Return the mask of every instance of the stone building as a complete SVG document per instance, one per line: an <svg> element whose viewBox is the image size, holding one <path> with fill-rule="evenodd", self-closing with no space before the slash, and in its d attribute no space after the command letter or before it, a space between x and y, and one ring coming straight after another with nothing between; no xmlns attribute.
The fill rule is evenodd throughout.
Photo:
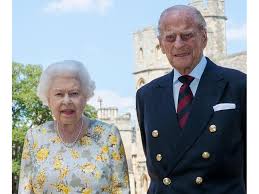
<svg viewBox="0 0 259 194"><path fill-rule="evenodd" d="M198 8L203 15L207 23L208 41L204 54L209 57L218 64L223 66L237 69L246 73L246 52L242 52L229 55L227 53L226 44L226 22L227 18L225 14L224 0L191 0L189 4ZM147 172L144 154L142 147L140 132L138 125L134 126L131 122L131 115L127 113L123 115L118 115L118 111L117 107L103 108L98 109L98 118L109 123L114 123L120 130L126 153L129 168L131 192L133 194L142 194L146 193L150 180ZM150 81L171 71L172 68L167 59L162 53L157 39L156 28L152 27L148 27L133 33L135 57L135 70L133 73L135 80L135 86L136 90Z"/></svg>
<svg viewBox="0 0 259 194"><path fill-rule="evenodd" d="M120 131L120 133L124 146L125 149L128 166L129 172L130 185L132 192L132 193L136 193L135 191L135 187L134 182L135 184L135 179L133 169L133 162L132 157L134 154L134 147L135 149L134 143L136 139L135 131L135 127L132 125L131 121L131 117L130 113L126 113L121 115L118 114L118 108L116 107L101 107L101 104L100 107L97 111L97 118L107 123L116 125ZM101 101L101 98L98 99Z"/></svg>
<svg viewBox="0 0 259 194"><path fill-rule="evenodd" d="M132 194L142 194L146 193L148 187L149 179L146 169L145 159L142 149L142 145L140 141L140 137L139 130L136 133L136 127L131 121L131 117L130 113L126 113L121 115L118 114L118 107L103 107L99 106L101 107L97 111L97 118L107 123L116 125L120 131L120 133L124 146L126 154L129 172L130 184Z"/></svg>

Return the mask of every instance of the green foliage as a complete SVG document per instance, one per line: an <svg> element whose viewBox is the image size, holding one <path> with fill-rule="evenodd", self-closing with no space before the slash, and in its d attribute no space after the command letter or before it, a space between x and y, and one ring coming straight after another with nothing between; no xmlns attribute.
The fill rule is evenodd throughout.
<svg viewBox="0 0 259 194"><path fill-rule="evenodd" d="M19 176L21 156L24 139L27 130L34 126L40 125L52 119L51 113L48 107L44 106L36 95L36 91L39 79L42 72L42 67L39 65L25 65L18 63L13 62L12 75L12 117L13 121L12 126L12 139L13 149L12 168L13 176ZM87 116L91 118L96 118L97 116L96 110L91 106L87 105L85 108L84 113Z"/></svg>
<svg viewBox="0 0 259 194"><path fill-rule="evenodd" d="M85 109L84 110L84 115L88 117L88 118L92 118L93 119L97 118L97 113L96 109L92 106L90 105L86 105Z"/></svg>
<svg viewBox="0 0 259 194"><path fill-rule="evenodd" d="M13 160L12 163L12 172L15 176L16 175L20 172L20 162L16 160Z"/></svg>
<svg viewBox="0 0 259 194"><path fill-rule="evenodd" d="M12 170L14 176L18 176L20 169L20 163L21 157L24 138L27 130L34 125L39 125L51 119L51 114L47 107L46 107L41 103L36 95L36 88L38 84L39 78L42 72L42 67L39 65L25 65L18 63L14 62L12 70L12 120L13 118L12 127L12 139L13 149Z"/></svg>
<svg viewBox="0 0 259 194"><path fill-rule="evenodd" d="M49 109L41 103L36 95L36 89L38 84L39 78L42 72L42 67L39 65L24 65L17 63L13 63L12 88L13 99L12 103L13 121L13 128L19 128L27 126L28 129L34 125L39 125L51 119L51 115Z"/></svg>

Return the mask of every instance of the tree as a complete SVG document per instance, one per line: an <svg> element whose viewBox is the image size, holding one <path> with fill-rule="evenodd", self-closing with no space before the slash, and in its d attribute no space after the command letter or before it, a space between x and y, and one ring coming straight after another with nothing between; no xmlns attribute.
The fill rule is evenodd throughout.
<svg viewBox="0 0 259 194"><path fill-rule="evenodd" d="M25 65L18 63L14 62L12 72L12 120L13 118L12 126L13 130L12 131L13 157L12 161L13 173L14 176L18 176L20 168L20 162L23 144L24 137L27 130L34 125L39 125L51 119L51 114L47 107L46 107L41 103L36 95L36 89L38 82L40 76L42 72L42 67L39 65Z"/></svg>
<svg viewBox="0 0 259 194"><path fill-rule="evenodd" d="M38 65L30 65L32 64L24 65L19 63L13 62L12 77L12 120L13 118L12 127L12 148L13 154L12 163L13 185L13 192L16 193L17 191L19 172L20 174L20 164L23 145L25 135L27 130L32 127L43 124L47 121L52 120L52 116L50 110L45 106L42 103L36 95L36 91L40 76L42 72L42 66ZM96 118L97 114L95 108L89 105L87 105L84 110L85 115L91 118Z"/></svg>

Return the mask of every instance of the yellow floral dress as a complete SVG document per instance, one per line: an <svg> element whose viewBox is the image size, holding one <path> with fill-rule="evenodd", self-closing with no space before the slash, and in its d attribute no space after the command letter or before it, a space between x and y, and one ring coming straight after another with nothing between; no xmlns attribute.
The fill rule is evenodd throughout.
<svg viewBox="0 0 259 194"><path fill-rule="evenodd" d="M86 134L71 148L65 147L53 127L53 122L48 122L38 127L28 130L24 143L22 156L19 189L20 194L38 193L49 194L59 193L66 194L126 194L130 193L129 186L128 172L126 158L124 149L118 129L113 125L107 124L98 120L91 120Z"/></svg>

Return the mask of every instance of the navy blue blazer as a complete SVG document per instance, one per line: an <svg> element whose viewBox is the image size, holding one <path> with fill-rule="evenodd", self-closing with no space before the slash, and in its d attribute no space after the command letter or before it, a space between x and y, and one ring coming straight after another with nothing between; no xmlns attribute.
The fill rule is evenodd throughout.
<svg viewBox="0 0 259 194"><path fill-rule="evenodd" d="M239 71L218 66L207 58L207 64L200 81L194 98L192 104L192 109L187 123L184 129L180 129L178 125L173 95L173 72L156 79L142 87L137 91L136 98L136 109L147 166L151 181L147 194L246 194L246 82L246 75ZM214 111L213 106L222 103L228 103L235 104L235 108L230 108Z"/></svg>

